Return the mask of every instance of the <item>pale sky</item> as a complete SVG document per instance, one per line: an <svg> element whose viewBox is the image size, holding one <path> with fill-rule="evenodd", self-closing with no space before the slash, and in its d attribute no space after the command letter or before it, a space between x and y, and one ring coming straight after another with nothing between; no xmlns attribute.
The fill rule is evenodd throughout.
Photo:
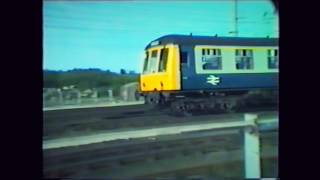
<svg viewBox="0 0 320 180"><path fill-rule="evenodd" d="M157 1L110 1L92 2L80 1L76 2L64 1L44 1L43 12L43 69L60 70L67 70L75 68L99 68L104 70L108 69L115 72L119 72L121 67L128 70L140 71L141 60L145 46L151 41L161 36L169 34L184 34L203 35L234 36L228 32L234 31L234 6L233 1L224 0L200 1L177 1L173 2ZM245 37L278 37L278 15L274 13L274 8L271 2L264 0L238 0L238 14L239 18L238 29L239 31L238 36Z"/></svg>

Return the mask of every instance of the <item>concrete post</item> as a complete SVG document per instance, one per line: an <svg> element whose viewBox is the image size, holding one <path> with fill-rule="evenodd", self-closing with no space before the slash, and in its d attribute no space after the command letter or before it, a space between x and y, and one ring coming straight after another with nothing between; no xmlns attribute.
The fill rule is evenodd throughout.
<svg viewBox="0 0 320 180"><path fill-rule="evenodd" d="M59 98L58 96L59 102L59 104L62 105L63 103L63 95L61 89L59 89L57 90L58 94Z"/></svg>
<svg viewBox="0 0 320 180"><path fill-rule="evenodd" d="M244 141L245 169L245 178L260 178L261 176L260 155L260 147L259 134L258 128L256 123L258 116L255 114L245 114L245 121L250 123L255 124L255 126L246 128L244 132Z"/></svg>
<svg viewBox="0 0 320 180"><path fill-rule="evenodd" d="M75 91L77 92L77 103L80 104L81 104L81 100L82 102L81 98L81 94L79 90Z"/></svg>
<svg viewBox="0 0 320 180"><path fill-rule="evenodd" d="M123 92L123 97L124 101L128 101L128 94L127 89L124 89Z"/></svg>
<svg viewBox="0 0 320 180"><path fill-rule="evenodd" d="M93 94L92 97L94 98L94 102L98 102L98 94L97 90L93 90Z"/></svg>
<svg viewBox="0 0 320 180"><path fill-rule="evenodd" d="M110 89L108 91L108 96L111 102L113 99L113 91L114 90Z"/></svg>

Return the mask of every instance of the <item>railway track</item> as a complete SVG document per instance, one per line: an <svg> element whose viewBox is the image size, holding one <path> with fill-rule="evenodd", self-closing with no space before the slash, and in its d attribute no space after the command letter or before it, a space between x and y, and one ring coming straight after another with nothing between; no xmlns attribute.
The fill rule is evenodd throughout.
<svg viewBox="0 0 320 180"><path fill-rule="evenodd" d="M219 120L225 118L231 119L240 116L241 112L258 112L262 114L274 113L275 107L268 107L245 109L236 113L231 114L209 113L195 114L194 116L184 117L180 117L170 116L165 112L153 109L145 105L137 105L135 106L129 106L100 108L73 109L49 111L44 112L44 118L43 123L44 127L43 138L44 140L53 139L61 137L75 137L80 135L96 133L114 129L129 128L147 127L151 126L166 125L182 122L203 121L215 119Z"/></svg>
<svg viewBox="0 0 320 180"><path fill-rule="evenodd" d="M206 134L196 134L178 135L173 138L163 137L159 139L148 139L144 138L133 140L124 140L120 141L99 143L88 145L45 150L44 153L44 177L51 177L118 177L123 178L135 176L141 176L141 173L145 167L143 166L133 172L127 170L138 164L152 162L158 164L172 159L184 157L184 160L198 155L200 159L211 154L224 154L225 158L221 158L220 162L224 161L228 162L228 154L234 152L238 154L236 160L241 161L241 152L243 141L237 130L228 130L214 136ZM261 134L262 144L268 157L274 152L278 144L276 132ZM162 172L155 170L148 172L143 172L145 176L148 176ZM199 160L199 166L203 166L208 165L208 162L202 164ZM214 162L218 162L215 158ZM127 172L127 174L122 173Z"/></svg>
<svg viewBox="0 0 320 180"><path fill-rule="evenodd" d="M50 178L85 177L89 178L96 177L126 178L135 177L147 178L152 179L187 174L192 178L194 174L187 172L201 172L205 169L211 169L210 172L205 172L205 176L209 174L216 178L218 174L230 174L227 172L218 172L214 169L222 164L233 164L232 166L242 167L243 161L243 140L241 135L241 131L234 129L225 129L216 131L205 131L164 136L159 136L155 138L141 138L118 140L66 147L49 149L44 149L43 154L43 174L45 178ZM100 132L109 132L113 130L118 130L148 128L163 126L172 126L173 124L203 122L213 120L216 122L226 122L236 120L243 119L243 113L223 114L219 113L201 114L182 118L180 117L169 116L165 113L148 107L144 105L136 105L138 106L103 108L75 109L48 111L44 112L44 139L45 141L63 137L76 137L86 135L96 134ZM263 164L265 177L276 177L277 170L269 170L277 164L277 160L278 132L265 132L261 134L262 156ZM265 118L277 115L277 111L272 108L257 108L243 111L250 112L254 112ZM243 177L243 174L237 172L231 177ZM183 177L184 180L189 177Z"/></svg>

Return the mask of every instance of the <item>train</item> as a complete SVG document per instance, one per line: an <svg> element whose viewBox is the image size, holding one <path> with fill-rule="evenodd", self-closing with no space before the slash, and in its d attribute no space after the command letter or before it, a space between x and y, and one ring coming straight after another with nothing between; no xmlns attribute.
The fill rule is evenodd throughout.
<svg viewBox="0 0 320 180"><path fill-rule="evenodd" d="M278 92L279 55L278 42L278 38L262 37L230 37L183 35L173 34L160 37L150 42L145 48L145 56L143 63L142 71L139 77L138 89L139 95L143 96L146 104L156 107L168 107L174 112L180 114L190 113L200 110L212 110L216 109L231 112L253 101L260 102L267 99L273 103L277 103Z"/></svg>

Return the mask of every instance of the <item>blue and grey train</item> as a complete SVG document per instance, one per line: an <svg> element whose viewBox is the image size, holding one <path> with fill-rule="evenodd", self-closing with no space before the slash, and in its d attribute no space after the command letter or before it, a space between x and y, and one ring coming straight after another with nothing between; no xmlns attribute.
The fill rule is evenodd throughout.
<svg viewBox="0 0 320 180"><path fill-rule="evenodd" d="M218 108L228 110L234 109L240 105L245 103L248 97L268 97L277 98L279 61L278 38L258 38L236 37L199 36L187 35L166 35L154 40L147 45L145 49L145 57L143 65L143 70L139 78L139 93L144 96L147 104L170 106L177 111L190 111L194 109L216 109Z"/></svg>

